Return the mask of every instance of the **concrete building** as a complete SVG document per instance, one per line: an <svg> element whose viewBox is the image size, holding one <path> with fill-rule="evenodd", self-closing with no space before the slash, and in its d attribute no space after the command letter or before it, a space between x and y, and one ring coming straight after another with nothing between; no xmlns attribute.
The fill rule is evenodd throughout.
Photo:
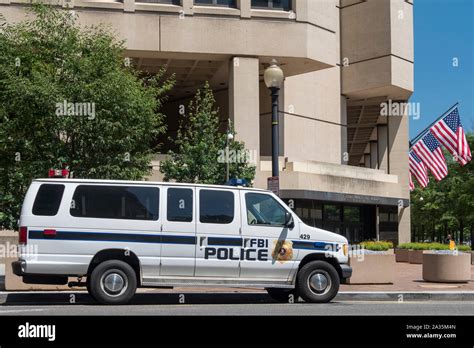
<svg viewBox="0 0 474 348"><path fill-rule="evenodd" d="M400 102L407 101L413 90L413 0L92 0L57 0L61 6L73 8L78 14L80 24L106 23L110 25L126 43L126 54L140 70L155 72L166 64L177 79L177 86L165 108L170 135L177 129L178 109L207 80L214 90L224 125L229 117L234 123L238 140L243 140L258 162L255 187L267 187L267 177L271 176L271 146L270 93L263 82L263 73L271 59L276 58L282 66L286 77L280 100L280 181L281 195L307 223L343 234L353 241L377 238L402 242L410 241L410 218L408 176L408 116L381 116L381 104L389 101ZM27 0L0 0L0 11L8 21L23 18ZM157 170L154 179L161 179Z"/></svg>

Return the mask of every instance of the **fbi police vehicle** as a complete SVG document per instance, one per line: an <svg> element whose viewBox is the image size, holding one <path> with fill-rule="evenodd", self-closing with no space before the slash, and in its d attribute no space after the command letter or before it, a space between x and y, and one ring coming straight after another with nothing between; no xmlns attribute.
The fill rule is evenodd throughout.
<svg viewBox="0 0 474 348"><path fill-rule="evenodd" d="M39 179L33 181L28 190L22 207L19 232L20 258L12 264L14 273L30 284L67 284L70 277L78 277L77 281L69 282L69 286L86 286L91 296L102 304L123 304L130 301L138 287L217 286L266 288L271 296L278 301L287 301L289 295L299 296L308 302L328 302L336 296L340 282L351 276L351 268L347 265L348 241L340 235L305 225L286 204L270 191L240 187L167 183L68 179Z"/></svg>

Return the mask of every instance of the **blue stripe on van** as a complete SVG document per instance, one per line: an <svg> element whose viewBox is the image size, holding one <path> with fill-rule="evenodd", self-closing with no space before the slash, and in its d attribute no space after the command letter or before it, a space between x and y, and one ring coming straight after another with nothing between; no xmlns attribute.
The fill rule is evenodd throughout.
<svg viewBox="0 0 474 348"><path fill-rule="evenodd" d="M123 233L103 232L90 232L68 231L57 231L56 236L47 236L43 235L43 230L29 230L29 239L54 240L90 241L126 242L144 243L196 245L197 237L193 236L172 235L154 234ZM293 249L319 250L330 250L338 243L316 242L293 240ZM221 237L208 237L208 245L213 246L243 246L243 238Z"/></svg>
<svg viewBox="0 0 474 348"><path fill-rule="evenodd" d="M218 237L208 237L208 245L217 246L243 246L243 240L242 238L238 238Z"/></svg>
<svg viewBox="0 0 474 348"><path fill-rule="evenodd" d="M318 242L303 241L295 240L297 241L293 241L293 248L296 249L317 250L331 250L335 247L333 246L338 244L334 243Z"/></svg>
<svg viewBox="0 0 474 348"><path fill-rule="evenodd" d="M128 242L143 243L153 243L176 244L196 245L196 236L190 236L168 235L152 234L111 233L93 232L60 231L57 231L56 236L44 236L42 230L29 230L29 239L40 239L63 240L90 241Z"/></svg>

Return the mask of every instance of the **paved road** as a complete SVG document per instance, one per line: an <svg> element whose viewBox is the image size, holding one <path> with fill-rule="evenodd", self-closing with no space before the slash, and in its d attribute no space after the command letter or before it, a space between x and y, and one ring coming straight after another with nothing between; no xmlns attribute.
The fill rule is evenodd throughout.
<svg viewBox="0 0 474 348"><path fill-rule="evenodd" d="M267 296L260 294L184 294L184 303L179 304L179 294L137 294L131 305L121 306L103 306L95 304L86 293L61 293L39 294L12 293L2 299L0 306L0 315L137 315L291 315L430 315L474 315L474 301L407 301L402 303L385 301L339 301L328 304L308 304L304 303L288 304L273 303Z"/></svg>

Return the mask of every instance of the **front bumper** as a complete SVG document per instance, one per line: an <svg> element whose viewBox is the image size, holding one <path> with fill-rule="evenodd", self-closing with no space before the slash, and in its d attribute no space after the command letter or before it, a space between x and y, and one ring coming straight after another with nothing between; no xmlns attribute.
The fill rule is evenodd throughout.
<svg viewBox="0 0 474 348"><path fill-rule="evenodd" d="M346 264L342 264L340 265L342 273L342 274L341 278L344 279L350 278L352 274L352 267Z"/></svg>

